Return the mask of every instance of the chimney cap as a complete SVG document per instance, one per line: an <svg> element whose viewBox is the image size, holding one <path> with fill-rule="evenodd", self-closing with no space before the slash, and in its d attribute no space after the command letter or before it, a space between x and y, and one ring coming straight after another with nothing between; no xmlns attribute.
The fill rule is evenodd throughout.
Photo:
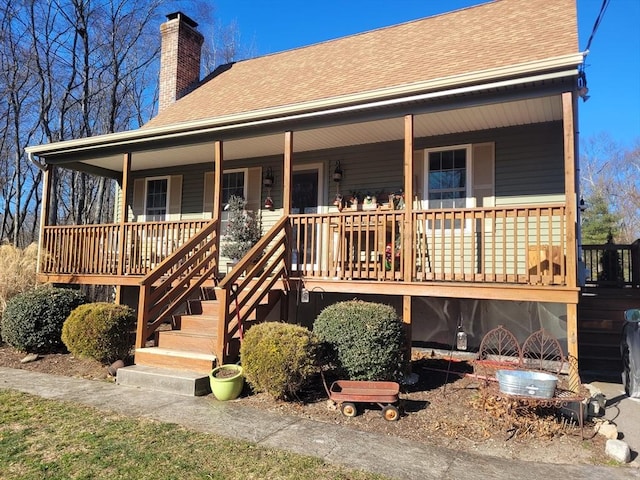
<svg viewBox="0 0 640 480"><path fill-rule="evenodd" d="M191 27L195 29L198 25L199 24L182 12L178 11L177 11L178 12L171 13L165 16L169 21L172 20L177 19L183 22Z"/></svg>

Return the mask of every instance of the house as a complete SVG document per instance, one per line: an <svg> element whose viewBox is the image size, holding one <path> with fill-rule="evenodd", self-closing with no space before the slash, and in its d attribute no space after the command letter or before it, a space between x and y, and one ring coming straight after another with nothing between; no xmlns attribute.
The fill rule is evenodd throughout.
<svg viewBox="0 0 640 480"><path fill-rule="evenodd" d="M584 55L579 51L575 0L496 0L484 4L305 47L224 65L200 81L199 50L203 40L194 21L181 13L171 14L163 26L159 113L141 129L32 147L26 151L46 169L43 198L39 280L64 284L100 284L116 286L116 301L137 306L138 320L135 362L208 371L214 362L231 360L236 354L239 323L278 317L308 325L323 306L342 299L373 299L397 306L415 344L451 344L458 326L466 331L473 347L491 327L506 323L521 339L542 326L556 335L570 354L578 358L577 330L578 282L577 134L578 82ZM119 204L114 223L107 225L47 225L52 171L64 167L118 180ZM232 194L245 197L248 209L262 213L263 239L232 269L219 253L226 220L224 206ZM174 316L173 330L155 332ZM210 289L215 290L215 300L197 299Z"/></svg>

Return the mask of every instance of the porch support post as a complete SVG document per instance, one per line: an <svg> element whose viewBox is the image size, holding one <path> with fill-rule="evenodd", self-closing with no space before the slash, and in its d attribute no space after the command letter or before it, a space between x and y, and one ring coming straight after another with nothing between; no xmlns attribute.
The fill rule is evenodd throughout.
<svg viewBox="0 0 640 480"><path fill-rule="evenodd" d="M123 155L123 170L121 184L121 197L120 214L119 218L120 222L119 230L120 228L119 257L117 271L117 275L121 276L124 272L125 247L126 243L125 233L126 233L125 225L128 221L128 199L129 179L131 171L131 153L129 151Z"/></svg>
<svg viewBox="0 0 640 480"><path fill-rule="evenodd" d="M566 220L566 244L567 286L577 288L577 240L576 236L577 228L577 202L576 154L575 121L574 123L575 101L573 92L566 92L562 93L563 117L564 143L565 188ZM568 354L578 359L577 322L577 304L567 304L567 330Z"/></svg>
<svg viewBox="0 0 640 480"><path fill-rule="evenodd" d="M292 169L293 151L293 131L285 131L283 175L283 215L287 216L291 213L292 199L292 177L293 173ZM290 222L285 226L286 232L286 238L287 246L285 254L285 265L289 272L291 272L292 252L292 247L290 243L292 236ZM287 302L289 297L288 295L287 295Z"/></svg>
<svg viewBox="0 0 640 480"><path fill-rule="evenodd" d="M222 210L222 190L223 168L223 145L222 141L215 141L214 146L214 175L213 196L213 205L212 218L217 221L216 230L215 243L214 247L216 252L216 268L214 274L217 279L219 272L221 226L220 222Z"/></svg>
<svg viewBox="0 0 640 480"><path fill-rule="evenodd" d="M293 132L288 130L285 134L284 157L283 182L283 210L285 215L289 215L291 212L292 196L292 169L293 147Z"/></svg>
<svg viewBox="0 0 640 480"><path fill-rule="evenodd" d="M38 252L37 273L41 273L42 263L42 253L44 237L44 230L47 225L49 220L52 177L52 172L55 167L51 166L47 166L45 171L43 173L43 188L41 210L40 226L39 233Z"/></svg>
<svg viewBox="0 0 640 480"><path fill-rule="evenodd" d="M578 359L578 334L577 330L578 312L578 305L574 303L571 303L566 305L567 311L567 338L568 354L574 358Z"/></svg>
<svg viewBox="0 0 640 480"><path fill-rule="evenodd" d="M407 356L409 368L409 372L410 374L412 339L412 296L408 295L403 295L403 308L402 319L404 326Z"/></svg>
<svg viewBox="0 0 640 480"><path fill-rule="evenodd" d="M413 115L406 115L404 118L404 197L405 209L403 235L403 242L404 276L403 281L408 282L412 281L414 268L412 211L413 209L413 169L414 131L414 119Z"/></svg>
<svg viewBox="0 0 640 480"><path fill-rule="evenodd" d="M124 269L126 250L126 224L128 220L128 188L131 169L131 152L126 152L123 156L123 170L121 182L121 200L119 221L119 237L117 268L116 274L121 277L124 273ZM116 285L115 290L115 304L121 304L122 298L122 285Z"/></svg>
<svg viewBox="0 0 640 480"><path fill-rule="evenodd" d="M566 92L562 94L563 112L564 142L565 180L566 211L567 225L567 250L566 254L567 272L567 282L569 287L577 287L577 241L576 236L577 224L576 169L575 140L574 130L574 104L572 92Z"/></svg>

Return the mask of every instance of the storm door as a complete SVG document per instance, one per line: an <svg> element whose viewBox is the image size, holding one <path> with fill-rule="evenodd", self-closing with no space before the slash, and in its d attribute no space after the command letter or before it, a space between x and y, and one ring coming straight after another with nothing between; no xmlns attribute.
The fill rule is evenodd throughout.
<svg viewBox="0 0 640 480"><path fill-rule="evenodd" d="M310 168L305 166L294 170L292 174L293 179L292 190L292 214L319 214L321 179L319 167ZM320 232L318 228L312 226L313 222L309 221L302 221L300 225L295 225L293 231L294 241L292 255L292 266L294 270L307 270L316 269L318 265L319 237Z"/></svg>

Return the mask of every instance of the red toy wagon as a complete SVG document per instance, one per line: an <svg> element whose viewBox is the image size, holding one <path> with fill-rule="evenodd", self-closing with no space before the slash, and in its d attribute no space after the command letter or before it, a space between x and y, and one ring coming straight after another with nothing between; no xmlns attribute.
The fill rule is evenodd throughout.
<svg viewBox="0 0 640 480"><path fill-rule="evenodd" d="M379 405L382 409L382 416L388 421L395 421L400 418L400 414L397 404L399 400L399 384L395 382L383 381L361 381L339 380L332 383L331 387L328 391L329 398L340 405L340 409L342 414L348 417L354 417L358 413L356 403L374 403Z"/></svg>

